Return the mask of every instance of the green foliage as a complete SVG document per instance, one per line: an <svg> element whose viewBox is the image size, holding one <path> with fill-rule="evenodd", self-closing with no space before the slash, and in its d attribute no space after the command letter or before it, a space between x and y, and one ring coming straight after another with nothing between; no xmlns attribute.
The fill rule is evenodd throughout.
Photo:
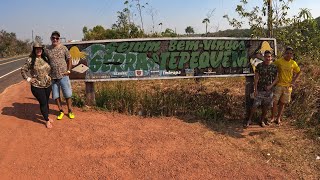
<svg viewBox="0 0 320 180"><path fill-rule="evenodd" d="M106 29L100 25L95 26L93 29L88 29L87 27L83 27L83 30L84 36L83 40L93 40L114 39L136 38L144 37L145 36L142 30L137 26L129 21L128 8L126 8L122 10L124 11L118 11L118 16L117 22L113 24L111 29Z"/></svg>
<svg viewBox="0 0 320 180"><path fill-rule="evenodd" d="M204 120L211 120L215 122L224 118L224 116L220 111L213 109L215 108L209 107L201 107L197 110L196 114L198 117Z"/></svg>
<svg viewBox="0 0 320 180"><path fill-rule="evenodd" d="M204 23L206 28L206 35L208 33L207 29L208 27L208 23L210 23L210 22L209 18L204 18L206 19L203 19L202 23Z"/></svg>
<svg viewBox="0 0 320 180"><path fill-rule="evenodd" d="M194 34L195 32L194 33L194 28L190 26L188 26L185 30L186 33L189 34Z"/></svg>
<svg viewBox="0 0 320 180"><path fill-rule="evenodd" d="M252 10L247 10L245 6L249 3L245 0L240 0L240 4L236 7L236 11L240 17L241 20L248 20L250 26L251 32L254 37L267 37L268 33L267 29L268 21L267 15L270 11L271 15L270 22L273 28L273 37L277 39L278 44L281 46L286 46L290 45L294 48L297 56L299 57L307 54L311 55L316 58L318 58L320 54L317 47L320 47L320 34L317 22L313 19L309 9L304 8L300 9L300 12L292 18L288 18L288 11L293 0L275 0L273 4L273 9L267 12L268 8L268 0L264 0L263 5L254 7ZM223 16L228 20L230 25L237 28L241 28L241 26L245 23L234 18L230 19L227 15Z"/></svg>
<svg viewBox="0 0 320 180"><path fill-rule="evenodd" d="M174 32L175 31L169 28L168 28L163 32L160 34L164 37L177 37L178 35Z"/></svg>
<svg viewBox="0 0 320 180"><path fill-rule="evenodd" d="M137 97L137 93L136 89L132 88L128 85L127 86L122 82L116 82L114 85L110 86L103 87L103 88L98 90L96 94L96 106L102 108L112 111L116 111L122 113L127 113L132 114L136 112Z"/></svg>
<svg viewBox="0 0 320 180"><path fill-rule="evenodd" d="M83 97L77 94L73 94L71 98L72 98L72 105L77 107L81 107L80 108L84 106L85 104L85 97Z"/></svg>
<svg viewBox="0 0 320 180"><path fill-rule="evenodd" d="M17 39L15 33L10 33L3 30L1 30L0 33L0 58L7 57L24 54L32 52L31 51L31 44L27 41L22 41Z"/></svg>

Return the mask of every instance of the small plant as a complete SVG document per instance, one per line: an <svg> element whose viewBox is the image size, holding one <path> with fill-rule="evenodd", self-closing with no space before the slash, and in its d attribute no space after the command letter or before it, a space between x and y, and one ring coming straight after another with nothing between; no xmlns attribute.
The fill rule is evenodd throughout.
<svg viewBox="0 0 320 180"><path fill-rule="evenodd" d="M77 107L81 107L80 108L84 106L85 104L85 102L84 97L80 97L79 95L75 94L73 94L71 98L72 98L72 105Z"/></svg>

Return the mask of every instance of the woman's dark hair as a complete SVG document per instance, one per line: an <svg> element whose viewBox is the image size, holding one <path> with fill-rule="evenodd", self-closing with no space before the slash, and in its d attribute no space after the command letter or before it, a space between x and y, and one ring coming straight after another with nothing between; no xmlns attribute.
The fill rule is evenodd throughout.
<svg viewBox="0 0 320 180"><path fill-rule="evenodd" d="M35 68L34 67L35 62L36 58L36 51L35 53L36 47L33 47L31 54L29 56L31 59L31 69ZM43 47L42 50L41 58L48 63L49 63L49 60L46 54L45 53Z"/></svg>

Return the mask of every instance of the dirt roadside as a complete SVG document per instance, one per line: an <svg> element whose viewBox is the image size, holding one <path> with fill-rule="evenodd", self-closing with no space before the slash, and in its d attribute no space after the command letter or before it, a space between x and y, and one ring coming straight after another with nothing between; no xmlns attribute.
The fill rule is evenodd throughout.
<svg viewBox="0 0 320 180"><path fill-rule="evenodd" d="M213 131L198 123L187 123L175 118L144 118L113 113L99 112L92 110L85 111L75 108L76 119L71 120L66 117L60 121L55 121L52 129L46 129L41 117L37 102L33 97L26 82L21 82L5 90L0 96L0 169L1 179L125 179L236 179L297 179L297 174L272 166L266 157L246 148L251 146L246 138L236 138ZM54 118L57 111L53 101L50 106L51 110L50 118Z"/></svg>

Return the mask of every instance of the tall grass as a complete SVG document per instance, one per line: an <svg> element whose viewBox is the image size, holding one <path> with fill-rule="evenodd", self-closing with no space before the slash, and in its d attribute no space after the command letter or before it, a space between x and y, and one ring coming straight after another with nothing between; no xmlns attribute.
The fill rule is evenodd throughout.
<svg viewBox="0 0 320 180"><path fill-rule="evenodd" d="M104 109L112 111L116 111L122 113L134 114L137 110L138 105L137 101L138 93L136 89L131 87L129 84L126 84L122 82L117 82L110 86L103 86L100 90L99 88L96 94L96 106Z"/></svg>
<svg viewBox="0 0 320 180"><path fill-rule="evenodd" d="M214 80L203 80L199 82L192 79L187 80L147 81L123 82L111 82L98 85L96 96L96 106L103 109L113 111L130 114L137 114L145 116L178 116L191 115L197 118L212 120L227 118L230 119L236 119L243 118L243 94L233 94L228 88L219 86L215 88ZM228 81L225 78L224 81ZM241 83L240 86L244 86Z"/></svg>
<svg viewBox="0 0 320 180"><path fill-rule="evenodd" d="M223 120L235 120L245 118L244 105L245 100L244 93L244 89L245 79L240 77L238 78L217 78L203 79L199 81L192 79L168 80L140 81L125 81L96 83L96 106L107 111L114 111L127 114L149 116L188 116L194 119L204 120L207 123L214 123ZM292 94L292 101L285 109L285 115L289 121L298 128L305 129L313 136L320 137L320 62L309 59L306 57L299 63L302 70L302 73ZM84 96L75 94L73 98L75 104L82 106L84 102L80 100Z"/></svg>

